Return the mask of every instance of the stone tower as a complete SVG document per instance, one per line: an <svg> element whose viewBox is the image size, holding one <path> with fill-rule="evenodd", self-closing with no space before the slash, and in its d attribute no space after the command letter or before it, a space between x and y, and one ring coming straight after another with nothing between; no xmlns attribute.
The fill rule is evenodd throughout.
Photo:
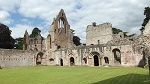
<svg viewBox="0 0 150 84"><path fill-rule="evenodd" d="M28 50L29 48L29 35L26 29L23 40L23 50Z"/></svg>
<svg viewBox="0 0 150 84"><path fill-rule="evenodd" d="M55 49L64 48L68 48L73 46L73 33L71 29L70 30L70 26L67 20L66 15L63 9L61 9L61 10L56 18L55 17L51 25L51 27L49 33L49 35L47 39L49 40L47 40L48 44L46 45L49 45L48 48L51 48L55 50Z"/></svg>
<svg viewBox="0 0 150 84"><path fill-rule="evenodd" d="M102 44L106 44L107 42L112 40L113 39L112 35L113 37L112 28L112 24L108 23L107 23L96 25L95 21L92 25L88 25L86 31L87 35L86 36L86 45L93 45Z"/></svg>
<svg viewBox="0 0 150 84"><path fill-rule="evenodd" d="M36 51L44 51L45 49L45 40L41 35L39 31L38 34L34 36L29 35L27 31L25 31L23 42L23 50L27 50Z"/></svg>

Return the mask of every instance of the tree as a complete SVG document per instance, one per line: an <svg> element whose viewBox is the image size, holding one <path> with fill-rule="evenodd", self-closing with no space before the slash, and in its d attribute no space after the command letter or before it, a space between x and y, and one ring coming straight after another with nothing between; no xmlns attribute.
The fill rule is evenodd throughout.
<svg viewBox="0 0 150 84"><path fill-rule="evenodd" d="M116 28L112 28L113 34L118 34L120 32L124 32L121 30Z"/></svg>
<svg viewBox="0 0 150 84"><path fill-rule="evenodd" d="M135 34L127 35L128 32L125 32L120 29L114 28L112 28L113 34L118 34L119 32L123 32L124 36L127 37L131 37L135 36Z"/></svg>
<svg viewBox="0 0 150 84"><path fill-rule="evenodd" d="M11 36L11 30L9 30L9 27L5 25L0 23L0 48L9 49L15 48L14 47L15 41Z"/></svg>
<svg viewBox="0 0 150 84"><path fill-rule="evenodd" d="M144 14L146 17L143 22L142 26L144 26L144 28L150 19L150 7L145 7Z"/></svg>
<svg viewBox="0 0 150 84"><path fill-rule="evenodd" d="M41 33L41 29L40 31L39 28L35 27L33 30L31 35L29 36L32 38L36 37L37 36Z"/></svg>
<svg viewBox="0 0 150 84"><path fill-rule="evenodd" d="M16 38L15 41L15 49L19 49L22 50L23 48L23 38Z"/></svg>
<svg viewBox="0 0 150 84"><path fill-rule="evenodd" d="M73 36L73 41L76 46L77 46L81 45L80 40L81 39L77 36Z"/></svg>

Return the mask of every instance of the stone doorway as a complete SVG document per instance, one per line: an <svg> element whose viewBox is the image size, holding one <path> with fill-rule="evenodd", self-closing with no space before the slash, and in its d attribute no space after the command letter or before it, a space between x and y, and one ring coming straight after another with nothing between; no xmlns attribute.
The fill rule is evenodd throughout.
<svg viewBox="0 0 150 84"><path fill-rule="evenodd" d="M121 51L118 49L116 48L112 50L114 57L114 63L117 64L121 64Z"/></svg>
<svg viewBox="0 0 150 84"><path fill-rule="evenodd" d="M36 60L36 65L41 65L42 63L42 58L44 54L43 52L39 52L37 55Z"/></svg>
<svg viewBox="0 0 150 84"><path fill-rule="evenodd" d="M94 66L99 66L99 57L96 55L94 55L93 59L94 57Z"/></svg>
<svg viewBox="0 0 150 84"><path fill-rule="evenodd" d="M105 63L108 64L109 64L109 60L108 57L104 57Z"/></svg>
<svg viewBox="0 0 150 84"><path fill-rule="evenodd" d="M60 59L60 66L63 66L63 59Z"/></svg>
<svg viewBox="0 0 150 84"><path fill-rule="evenodd" d="M70 60L70 66L76 65L75 64L75 62L73 57L71 57Z"/></svg>

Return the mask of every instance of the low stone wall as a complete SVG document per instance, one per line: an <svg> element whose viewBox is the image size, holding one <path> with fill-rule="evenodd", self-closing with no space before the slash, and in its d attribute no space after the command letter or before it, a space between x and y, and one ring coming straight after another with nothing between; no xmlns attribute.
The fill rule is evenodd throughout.
<svg viewBox="0 0 150 84"><path fill-rule="evenodd" d="M32 52L33 53L26 51L21 50L9 49L0 49L0 66L3 67L13 67L28 66L34 66L35 64L35 56L36 54Z"/></svg>

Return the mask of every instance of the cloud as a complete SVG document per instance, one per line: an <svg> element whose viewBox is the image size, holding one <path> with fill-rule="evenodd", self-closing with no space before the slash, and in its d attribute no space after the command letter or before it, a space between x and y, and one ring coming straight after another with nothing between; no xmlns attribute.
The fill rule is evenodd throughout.
<svg viewBox="0 0 150 84"><path fill-rule="evenodd" d="M27 29L29 36L32 32L33 28L37 27L38 28L41 30L44 30L42 31L41 31L41 35L45 37L48 35L48 31L47 33L48 28L47 30L43 29L46 27L44 26L39 26L41 25L37 26L39 25L35 26L26 24L17 24L13 27L10 27L11 32L12 30L12 35L11 33L12 37L16 38L23 37L24 37L24 34Z"/></svg>
<svg viewBox="0 0 150 84"><path fill-rule="evenodd" d="M8 12L4 11L0 11L0 19L4 19L10 16Z"/></svg>
<svg viewBox="0 0 150 84"><path fill-rule="evenodd" d="M112 23L113 26L117 28L121 29L130 33L138 33L139 35L139 30L143 21L144 17L143 13L144 11L144 7L150 5L150 2L146 1L148 0L130 0L126 1L122 0L115 0L117 1L107 0L102 1L100 0L93 0L91 1L83 0L81 1L82 5L82 8L76 12L77 13L73 15L77 15L81 16L80 19L76 17L72 19L77 20L77 22L72 26L76 29L74 30L79 30L75 33L81 37L81 35L82 35L83 42L85 42L85 34L84 35L80 33L83 32L85 33L86 28L86 26L92 23L92 22L96 22L98 24L105 23L103 22L108 22Z"/></svg>
<svg viewBox="0 0 150 84"><path fill-rule="evenodd" d="M12 37L16 38L21 37L23 37L26 30L27 30L30 35L34 27L30 25L21 24L17 24L13 27L10 27L11 32L12 30L12 35L11 33Z"/></svg>
<svg viewBox="0 0 150 84"><path fill-rule="evenodd" d="M30 27L34 27L33 28L37 25L42 31L42 33L45 37L48 32L47 32L52 21L54 17L56 17L60 9L64 9L66 13L68 20L71 26L75 31L76 35L78 35L82 40L82 42L85 42L86 33L85 29L86 30L87 25L89 25L93 22L96 22L97 24L101 24L105 22L111 22L114 27L119 28L125 31L132 33L138 33L144 18L143 11L144 13L144 7L149 6L150 4L150 2L147 0L114 0L116 1L110 0L4 0L0 0L1 3L0 4L1 5L0 10L3 10L9 13L10 17L11 16L11 12L17 12L25 18L22 18L22 21L26 22L30 22L32 24L22 25L14 24L15 27L11 28L13 29L13 28L17 30L22 26L23 28L25 27L29 27L29 31L30 31ZM36 23L37 18L43 19L40 21L42 21L40 25L39 21L36 25L34 24L33 26L32 23ZM21 30L17 31L14 32L19 35ZM36 20L35 21L30 19L27 18L31 18ZM45 24L42 23L44 22Z"/></svg>
<svg viewBox="0 0 150 84"><path fill-rule="evenodd" d="M68 12L71 11L72 7L74 4L75 0L64 0L66 1L62 0L37 0L39 1L35 0L22 0L20 5L19 12L20 13L26 17L33 17L31 18L39 17L44 19L47 20L52 19L55 15L56 17L57 12L61 9L63 8L64 9L68 10Z"/></svg>
<svg viewBox="0 0 150 84"><path fill-rule="evenodd" d="M21 0L0 0L0 10L5 10L6 11L13 12L17 9L15 8L18 8Z"/></svg>
<svg viewBox="0 0 150 84"><path fill-rule="evenodd" d="M0 23L7 24L7 25L11 23L12 21L10 18L10 14L6 11L0 10Z"/></svg>

